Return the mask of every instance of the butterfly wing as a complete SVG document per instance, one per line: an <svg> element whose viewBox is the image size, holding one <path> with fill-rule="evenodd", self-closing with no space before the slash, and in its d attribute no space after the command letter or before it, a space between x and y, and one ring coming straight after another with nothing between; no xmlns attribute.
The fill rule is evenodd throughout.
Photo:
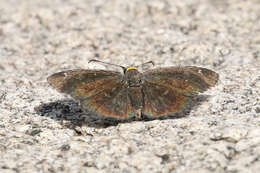
<svg viewBox="0 0 260 173"><path fill-rule="evenodd" d="M119 118L128 118L132 113L131 108L129 105L129 99L127 96L127 88L122 81L122 77L121 73L117 72L102 70L84 70L80 69L78 70L70 70L56 73L47 78L48 82L55 88L59 91L70 95L74 98L80 100L81 106L85 109L98 115Z"/></svg>
<svg viewBox="0 0 260 173"><path fill-rule="evenodd" d="M215 85L218 80L218 74L208 69L204 68L197 67L191 66L185 67L176 67L160 68L148 71L143 74L143 81L144 79L143 87L144 99L143 114L150 116L159 116L170 115L176 112L183 110L191 101L191 97L201 92L205 91L209 88Z"/></svg>
<svg viewBox="0 0 260 173"><path fill-rule="evenodd" d="M170 115L181 110L189 103L190 99L190 97L188 97L180 93L169 87L153 83L147 82L146 81L143 85L144 103L142 113L143 114L149 117L156 117Z"/></svg>

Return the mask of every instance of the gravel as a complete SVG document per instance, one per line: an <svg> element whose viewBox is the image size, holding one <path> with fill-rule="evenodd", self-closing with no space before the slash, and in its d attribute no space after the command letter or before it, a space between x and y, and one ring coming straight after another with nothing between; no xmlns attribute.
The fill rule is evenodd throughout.
<svg viewBox="0 0 260 173"><path fill-rule="evenodd" d="M244 1L240 0L203 0L161 1L157 0L143 1L133 0L129 1L119 0L111 1L99 0L95 1L85 0L28 0L24 1L14 0L5 1L1 0L0 5L0 167L0 173L55 172L63 172L76 173L80 172L99 173L103 172L120 173L148 172L165 173L206 173L211 172L222 173L254 173L260 171L260 40L260 5L259 0ZM79 68L112 69L95 63L88 64L88 60L93 58L121 65L135 65L151 60L155 62L157 67L185 65L193 65L209 68L219 73L220 77L218 84L213 88L202 94L208 97L187 115L179 118L147 121L113 122L89 116L80 109L78 102L54 90L45 80L48 76L59 71Z"/></svg>

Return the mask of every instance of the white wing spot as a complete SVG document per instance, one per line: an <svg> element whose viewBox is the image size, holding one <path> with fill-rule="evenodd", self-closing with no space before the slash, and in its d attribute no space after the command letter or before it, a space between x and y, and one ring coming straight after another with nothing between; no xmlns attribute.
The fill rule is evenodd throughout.
<svg viewBox="0 0 260 173"><path fill-rule="evenodd" d="M65 80L68 76L68 74L66 73L64 73L64 78Z"/></svg>
<svg viewBox="0 0 260 173"><path fill-rule="evenodd" d="M163 94L163 95L167 95L169 92L169 90L166 90Z"/></svg>

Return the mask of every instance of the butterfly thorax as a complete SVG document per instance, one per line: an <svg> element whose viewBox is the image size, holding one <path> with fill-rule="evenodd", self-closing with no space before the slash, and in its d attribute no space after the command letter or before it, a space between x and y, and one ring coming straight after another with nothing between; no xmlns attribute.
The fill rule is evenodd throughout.
<svg viewBox="0 0 260 173"><path fill-rule="evenodd" d="M140 87L142 83L142 74L135 68L137 67L128 67L125 72L124 77L124 78L127 83L129 87Z"/></svg>

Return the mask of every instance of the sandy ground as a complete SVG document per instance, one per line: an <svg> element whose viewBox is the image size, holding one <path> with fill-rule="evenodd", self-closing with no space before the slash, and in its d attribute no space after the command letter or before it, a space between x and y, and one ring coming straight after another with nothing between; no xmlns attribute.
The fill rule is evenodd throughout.
<svg viewBox="0 0 260 173"><path fill-rule="evenodd" d="M254 173L260 170L260 48L260 0L243 0L185 0L165 1L153 0L149 1L99 0L95 1L85 0L25 0L0 0L0 166L0 173L27 172L84 172L93 173L98 172L123 173L146 172L167 173L205 173L209 172L226 173ZM219 73L220 79L217 85L203 94L209 97L184 117L172 119L147 121L135 121L124 123L113 123L91 118L82 112L77 102L51 88L46 80L47 76L62 70L80 68L107 68L103 66L86 63L93 58L122 65L140 64L152 59L158 67L177 65L194 65L209 68Z"/></svg>

